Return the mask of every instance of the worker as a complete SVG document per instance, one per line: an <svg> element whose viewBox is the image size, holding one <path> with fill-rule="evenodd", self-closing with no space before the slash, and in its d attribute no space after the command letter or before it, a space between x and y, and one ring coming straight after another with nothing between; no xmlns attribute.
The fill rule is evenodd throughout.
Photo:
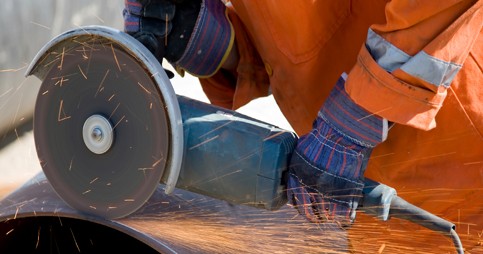
<svg viewBox="0 0 483 254"><path fill-rule="evenodd" d="M221 1L217 0L126 0L123 13L125 31L141 41L160 61L167 60L182 77L186 73L198 77L203 90L212 104L235 110L256 98L272 95L286 118L300 138L291 159L286 186L289 202L312 223L336 222L343 227L356 228L356 210L360 204L364 177L370 177L395 188L406 200L444 218L457 222L458 229L464 230L466 249L478 248L483 227L483 128L483 35L483 1L471 0L432 1L374 0L331 1L315 0L254 1L244 0Z"/></svg>

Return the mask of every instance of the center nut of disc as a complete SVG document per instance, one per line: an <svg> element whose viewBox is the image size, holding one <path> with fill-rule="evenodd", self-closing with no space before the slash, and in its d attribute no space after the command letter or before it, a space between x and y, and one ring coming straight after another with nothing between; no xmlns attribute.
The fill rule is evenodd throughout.
<svg viewBox="0 0 483 254"><path fill-rule="evenodd" d="M84 142L88 149L92 152L96 154L103 154L109 150L113 142L113 130L111 125L109 121L104 117L96 114L91 116L85 121L82 132Z"/></svg>

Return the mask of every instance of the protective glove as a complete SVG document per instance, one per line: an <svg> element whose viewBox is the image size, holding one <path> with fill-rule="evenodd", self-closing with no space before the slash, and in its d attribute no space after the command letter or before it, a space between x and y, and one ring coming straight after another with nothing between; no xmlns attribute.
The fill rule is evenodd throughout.
<svg viewBox="0 0 483 254"><path fill-rule="evenodd" d="M334 222L343 227L350 226L355 219L357 206L362 194L363 185L363 177L369 157L374 147L385 140L388 132L388 121L363 109L352 101L344 89L345 80L343 75L338 81L319 112L317 117L313 124L313 130L299 139L295 150L290 161L287 183L287 194L289 200L301 215L305 216L309 221L318 223L327 222Z"/></svg>
<svg viewBox="0 0 483 254"><path fill-rule="evenodd" d="M126 0L123 12L124 22L124 30L144 44L155 56L161 63L163 58L169 61L181 76L186 71L198 77L205 77L214 74L222 64L233 44L234 38L233 28L226 16L226 8L222 1L218 0L211 1L199 0Z"/></svg>

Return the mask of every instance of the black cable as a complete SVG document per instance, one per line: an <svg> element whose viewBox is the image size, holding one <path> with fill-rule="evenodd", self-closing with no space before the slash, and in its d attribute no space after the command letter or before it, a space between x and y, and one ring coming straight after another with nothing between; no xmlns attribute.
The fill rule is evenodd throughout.
<svg viewBox="0 0 483 254"><path fill-rule="evenodd" d="M425 227L432 230L440 233L451 238L456 250L459 254L463 254L464 252L462 244L458 235L456 232L454 224L443 219L418 207L413 205L401 198L396 196L391 200L390 216L399 218L407 220Z"/></svg>

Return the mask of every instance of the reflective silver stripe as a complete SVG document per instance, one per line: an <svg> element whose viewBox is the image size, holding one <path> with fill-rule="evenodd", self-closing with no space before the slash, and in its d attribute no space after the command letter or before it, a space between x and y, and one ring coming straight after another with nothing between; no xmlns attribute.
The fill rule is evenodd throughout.
<svg viewBox="0 0 483 254"><path fill-rule="evenodd" d="M417 77L427 82L436 86L442 85L448 88L453 79L462 66L461 65L441 60L429 55L423 51L421 51L412 57L390 43L370 29L369 29L366 42L366 46L377 63L388 72L391 72L399 68L410 75Z"/></svg>
<svg viewBox="0 0 483 254"><path fill-rule="evenodd" d="M411 58L410 55L407 54L387 41L376 33L371 29L369 29L366 42L366 46L374 59L378 64L380 66L387 71L391 72L399 68Z"/></svg>
<svg viewBox="0 0 483 254"><path fill-rule="evenodd" d="M436 86L442 85L445 87L449 87L453 79L458 72L462 66L451 62L446 62L429 55L423 51L420 51L405 64L400 68L405 72L411 75L419 78L427 82Z"/></svg>

